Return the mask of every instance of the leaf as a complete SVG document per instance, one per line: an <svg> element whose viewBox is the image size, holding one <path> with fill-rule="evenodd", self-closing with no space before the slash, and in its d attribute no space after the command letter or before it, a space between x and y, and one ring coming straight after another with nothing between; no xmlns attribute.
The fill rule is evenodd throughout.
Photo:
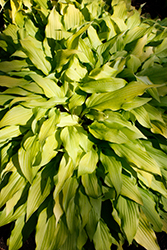
<svg viewBox="0 0 167 250"><path fill-rule="evenodd" d="M135 142L131 142L124 144L110 144L111 148L112 147L116 154L117 154L121 157L124 157L129 163L138 168L147 172L154 173L161 175L159 166L158 165L155 160L151 157L149 155L145 150L143 146L138 142L137 141ZM136 170L137 172L137 169Z"/></svg>
<svg viewBox="0 0 167 250"><path fill-rule="evenodd" d="M27 202L27 215L26 220L28 220L31 216L39 207L42 203L48 196L50 194L51 190L53 187L52 183L51 178L52 175L54 170L52 168L46 167L43 170L38 173L32 182L31 186L29 190Z"/></svg>
<svg viewBox="0 0 167 250"><path fill-rule="evenodd" d="M29 36L30 37L27 37L23 40L20 41L23 48L23 50L35 66L40 70L46 75L48 75L51 69L51 65L50 65L49 61L46 60L46 57L42 48L42 44L40 42Z"/></svg>
<svg viewBox="0 0 167 250"><path fill-rule="evenodd" d="M27 83L29 83L24 79L15 78L8 76L4 75L0 75L0 86L5 87L12 88L16 86L22 86Z"/></svg>
<svg viewBox="0 0 167 250"><path fill-rule="evenodd" d="M74 196L75 198L76 191L78 187L78 182L76 178L74 177L70 177L72 178L68 178L66 181L62 191L63 193L63 199L62 203L64 211L66 212L70 201Z"/></svg>
<svg viewBox="0 0 167 250"><path fill-rule="evenodd" d="M58 173L55 179L55 189L53 195L54 199L56 199L56 198L59 194L63 188L67 180L72 176L74 169L74 167L73 162L71 158L67 158L67 159L63 156L60 162Z"/></svg>
<svg viewBox="0 0 167 250"><path fill-rule="evenodd" d="M56 236L55 235L56 224L54 215L51 213L51 216L48 217L48 212L46 207L39 215L37 224L36 229L36 234L35 238L36 244L36 249L39 250L42 248L49 249L52 243L52 239ZM52 210L50 208L49 206L49 210ZM52 211L48 211L50 212Z"/></svg>
<svg viewBox="0 0 167 250"><path fill-rule="evenodd" d="M136 75L141 76L148 76L149 79L155 84L165 84L163 83L167 82L167 76L166 71L167 69L161 65L155 64L157 65L150 65L150 67L147 67L141 71Z"/></svg>
<svg viewBox="0 0 167 250"><path fill-rule="evenodd" d="M88 36L90 40L91 44L93 48L98 49L96 48L102 44L102 43L99 38L95 28L92 26L89 27L87 33L88 31Z"/></svg>
<svg viewBox="0 0 167 250"><path fill-rule="evenodd" d="M44 145L42 149L41 158L40 166L43 166L50 162L57 154L57 151L56 150L58 146L58 141L56 140L56 136L57 135L53 134L52 135L47 137L45 141Z"/></svg>
<svg viewBox="0 0 167 250"><path fill-rule="evenodd" d="M155 54L159 57L166 57L167 55L167 38L165 38L160 45L155 48Z"/></svg>
<svg viewBox="0 0 167 250"><path fill-rule="evenodd" d="M97 199L101 194L101 189L98 183L98 180L96 175L94 172L90 174L85 174L81 176L82 183L85 189L86 194L91 197L95 199Z"/></svg>
<svg viewBox="0 0 167 250"><path fill-rule="evenodd" d="M67 48L70 49L75 49L77 47L78 43L78 41L81 35L90 27L91 23L89 23L87 24L81 28L74 34L70 37L69 38L67 41Z"/></svg>
<svg viewBox="0 0 167 250"><path fill-rule="evenodd" d="M55 134L56 130L56 123L58 123L59 119L59 112L57 112L57 110L53 108L53 109L50 110L48 115L48 119L47 119L42 123L39 133L38 137L40 142L41 143L43 144L46 139L53 134Z"/></svg>
<svg viewBox="0 0 167 250"><path fill-rule="evenodd" d="M3 127L0 131L0 141L5 141L10 139L14 137L18 137L21 133L19 126L14 126L14 125L12 126L8 126L4 128Z"/></svg>
<svg viewBox="0 0 167 250"><path fill-rule="evenodd" d="M153 197L150 192L140 188L140 190L139 188L142 197L143 203L142 210L146 216L147 218L147 219L153 227L153 230L157 232L161 232L162 230L162 225L163 227L162 221L159 215L156 210L156 203L154 202Z"/></svg>
<svg viewBox="0 0 167 250"><path fill-rule="evenodd" d="M80 51L83 53L77 53L79 60L84 63L88 63L93 67L95 63L95 61L92 50L90 48L84 41L83 39L79 38L78 49L78 51Z"/></svg>
<svg viewBox="0 0 167 250"><path fill-rule="evenodd" d="M26 61L27 60L11 60L13 61L8 61L0 62L0 71L7 72L5 73L12 71L21 71L23 67L24 68L27 68L28 66L28 65Z"/></svg>
<svg viewBox="0 0 167 250"><path fill-rule="evenodd" d="M144 91L151 86L149 86L140 82L132 82L122 88L114 91L110 93L94 94L87 99L86 104L87 108L91 108L96 109L100 111L107 109L117 110L120 109L123 104L128 102L132 100L137 96L143 94Z"/></svg>
<svg viewBox="0 0 167 250"><path fill-rule="evenodd" d="M99 222L98 222L96 231L93 237L93 240L96 250L104 250L102 249L110 250L111 248L112 243L112 239L109 229L106 224L103 220L99 220Z"/></svg>
<svg viewBox="0 0 167 250"><path fill-rule="evenodd" d="M66 69L66 73L65 73L68 78L73 81L79 81L84 78L87 72L87 71L86 67L82 66L79 62L79 60L75 57L74 57L70 60L70 64L67 70Z"/></svg>
<svg viewBox="0 0 167 250"><path fill-rule="evenodd" d="M8 182L5 186L1 188L0 197L0 207L1 207L14 196L15 192L16 193L25 186L26 182L24 178L21 176L20 175L17 171L14 171L10 176Z"/></svg>
<svg viewBox="0 0 167 250"><path fill-rule="evenodd" d="M143 107L145 106L140 106L142 107L135 108L131 111L132 115L133 113L139 123L143 126L147 128L151 128L152 127L149 115L145 108Z"/></svg>
<svg viewBox="0 0 167 250"><path fill-rule="evenodd" d="M151 228L146 218L143 214L140 214L139 224L137 232L134 238L137 242L139 244L145 248L149 250L156 249L154 250L158 250L161 248L158 245L156 238L156 236L154 232Z"/></svg>
<svg viewBox="0 0 167 250"><path fill-rule="evenodd" d="M0 227L1 227L12 222L16 220L20 217L24 215L25 217L26 207L26 203L23 204L13 211L12 209L8 215L6 215L6 208L3 209L0 213Z"/></svg>
<svg viewBox="0 0 167 250"><path fill-rule="evenodd" d="M57 84L57 82L51 79L47 78L45 78L37 74L32 74L30 75L33 80L42 88L44 93L46 96L47 97L52 98L50 97L55 97L55 96L60 98L64 97L64 94L62 90Z"/></svg>
<svg viewBox="0 0 167 250"><path fill-rule="evenodd" d="M76 230L80 227L81 223L80 218L78 212L77 208L76 210L76 205L74 199L76 197L72 197L72 198L69 202L66 213L66 219L68 228L71 234L75 234Z"/></svg>
<svg viewBox="0 0 167 250"><path fill-rule="evenodd" d="M141 65L141 62L139 58L135 55L131 54L130 56L129 54L129 57L127 61L127 68L131 69L133 73L135 73Z"/></svg>
<svg viewBox="0 0 167 250"><path fill-rule="evenodd" d="M9 239L9 250L21 249L20 248L22 247L23 241L22 230L25 224L25 215L20 216L17 220L16 220L14 229L12 231L11 235Z"/></svg>
<svg viewBox="0 0 167 250"><path fill-rule="evenodd" d="M60 40L64 38L66 39L67 38L72 35L71 34L71 33L66 31L63 26L62 19L61 15L56 11L55 7L53 7L49 15L48 20L48 24L46 25L45 32L47 38L52 38L56 40Z"/></svg>
<svg viewBox="0 0 167 250"><path fill-rule="evenodd" d="M76 5L70 4L69 4L64 14L64 20L65 28L66 30L73 29L74 29L82 24L84 20L84 18L81 12L82 11L78 11L80 10L74 6Z"/></svg>
<svg viewBox="0 0 167 250"><path fill-rule="evenodd" d="M138 204L130 200L126 199L121 196L119 196L118 201L116 207L119 216L121 220L121 225L129 243L130 244L132 243L133 239L136 234L138 226L139 220L139 211Z"/></svg>
<svg viewBox="0 0 167 250"><path fill-rule="evenodd" d="M59 127L63 127L77 125L79 120L78 117L79 116L74 115L70 115L67 113L64 112L60 114L60 121L57 126Z"/></svg>
<svg viewBox="0 0 167 250"><path fill-rule="evenodd" d="M23 145L18 151L18 157L20 168L23 174L27 180L31 183L38 169L39 168L35 168L34 164L39 151L40 145L36 135L32 136L29 136L25 141Z"/></svg>
<svg viewBox="0 0 167 250"><path fill-rule="evenodd" d="M105 113L104 111L104 121L96 121L94 122L88 127L91 134L92 134L97 138L101 140L104 140L112 142L119 143L117 144L128 142L129 140L133 140L139 138L145 138L138 129L129 122L124 119L121 114L114 112L110 111L106 111Z"/></svg>
<svg viewBox="0 0 167 250"><path fill-rule="evenodd" d="M113 185L117 193L117 195L119 195L122 188L122 179L121 174L122 170L122 166L121 162L117 160L115 156L109 151L107 151L106 154L101 153L100 155L100 159L104 167L106 175L107 173L108 179L107 183L111 188ZM111 184L109 182L110 180ZM106 183L106 180L105 181Z"/></svg>
<svg viewBox="0 0 167 250"><path fill-rule="evenodd" d="M63 128L63 130L61 132L60 137L63 143L64 147L71 158L72 158L73 162L76 162L77 157L79 152L80 152L79 145L79 136L78 136L76 128L71 126L70 126Z"/></svg>
<svg viewBox="0 0 167 250"><path fill-rule="evenodd" d="M122 131L116 128L110 128L103 123L104 122L100 122L94 121L89 127L89 131L94 137L99 139L102 140L108 141L121 144L127 142L129 140L126 135L121 132Z"/></svg>
<svg viewBox="0 0 167 250"><path fill-rule="evenodd" d="M125 44L127 44L135 40L140 38L140 37L144 36L146 32L146 28L142 27L139 27L137 26L129 30L128 31L125 36L124 40Z"/></svg>
<svg viewBox="0 0 167 250"><path fill-rule="evenodd" d="M83 156L80 161L79 163L78 170L78 176L86 174L90 174L94 172L97 166L98 160L98 155L96 151L92 148L92 150L83 155Z"/></svg>
<svg viewBox="0 0 167 250"><path fill-rule="evenodd" d="M119 86L122 80L122 88L126 83L126 81L122 79L118 78L115 79L114 76L116 76L117 72L117 70L112 67L110 67L109 63L107 63L105 64L99 68L97 67L90 72L89 77L90 78L96 80L101 80L106 79L107 82L111 77L111 80L116 81L117 81L118 85L118 88L112 89L114 90L120 88Z"/></svg>
<svg viewBox="0 0 167 250"><path fill-rule="evenodd" d="M97 80L91 81L86 82L79 86L79 88L88 93L99 93L114 91L121 88L125 86L126 82L124 79L117 78L111 77L110 78L106 78Z"/></svg>
<svg viewBox="0 0 167 250"><path fill-rule="evenodd" d="M139 189L134 178L133 177L129 177L123 174L122 175L122 188L120 193L123 197L124 196L141 205L143 205L143 202L142 197L139 191Z"/></svg>
<svg viewBox="0 0 167 250"><path fill-rule="evenodd" d="M85 195L79 190L79 207L82 220L82 227L84 228L87 223L88 223L89 219L89 214L92 208L89 200L87 196Z"/></svg>

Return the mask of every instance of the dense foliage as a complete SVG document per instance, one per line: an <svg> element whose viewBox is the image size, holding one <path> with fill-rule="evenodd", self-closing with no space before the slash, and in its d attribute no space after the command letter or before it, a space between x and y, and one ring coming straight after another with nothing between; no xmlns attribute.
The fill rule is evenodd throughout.
<svg viewBox="0 0 167 250"><path fill-rule="evenodd" d="M35 229L36 249L59 250L77 250L84 249L109 250L113 245L121 250L124 242L139 244L150 250L159 248L156 239L155 232L167 231L167 143L167 116L166 112L167 102L167 20L152 20L141 17L140 12L131 7L130 1L113 0L111 7L101 0L60 0L51 2L46 0L13 0L9 1L1 1L4 10L5 28L0 34L0 158L1 162L0 175L0 226L11 223L11 235L8 241L9 250L17 250Z"/></svg>

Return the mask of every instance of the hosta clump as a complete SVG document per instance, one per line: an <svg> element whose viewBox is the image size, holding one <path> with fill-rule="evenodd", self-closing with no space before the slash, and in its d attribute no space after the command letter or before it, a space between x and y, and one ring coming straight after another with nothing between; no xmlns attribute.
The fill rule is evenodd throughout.
<svg viewBox="0 0 167 250"><path fill-rule="evenodd" d="M61 0L53 2L36 0L32 1L10 0L10 9L4 4L6 27L0 35L1 58L0 67L0 84L1 88L0 99L0 145L1 161L0 226L11 224L11 235L8 241L9 250L19 249L32 232L35 231L36 250L94 249L98 250L111 249L115 244L120 250L125 242L139 244L150 250L159 248L156 239L155 232L167 231L167 154L166 140L167 136L167 88L165 84L167 80L167 35L166 20L158 21L141 18L139 12L130 6L130 1L113 0L109 13L103 0L91 0L73 1Z"/></svg>

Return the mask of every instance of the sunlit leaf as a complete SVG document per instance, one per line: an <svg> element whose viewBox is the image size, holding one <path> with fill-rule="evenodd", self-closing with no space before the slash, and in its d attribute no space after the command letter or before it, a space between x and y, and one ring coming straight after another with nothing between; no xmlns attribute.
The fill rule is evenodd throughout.
<svg viewBox="0 0 167 250"><path fill-rule="evenodd" d="M107 184L111 186L112 187L113 185L116 190L118 196L122 188L122 180L121 175L122 167L121 163L117 160L116 159L112 154L110 156L110 152L106 152L109 154L102 154L100 155L100 159L105 169L105 172L108 173L108 179L110 180L111 184L107 180Z"/></svg>
<svg viewBox="0 0 167 250"><path fill-rule="evenodd" d="M81 158L78 168L78 174L79 176L85 174L90 174L95 171L95 170L97 166L98 159L98 155L96 151L92 149L92 150L88 152Z"/></svg>
<svg viewBox="0 0 167 250"><path fill-rule="evenodd" d="M107 250L109 250L111 246L112 242L111 233L110 235L109 229L105 223L103 222L105 221L100 220L98 223L96 231L94 235L93 239L95 246L96 249L99 250L100 250L104 248Z"/></svg>
<svg viewBox="0 0 167 250"><path fill-rule="evenodd" d="M116 207L118 211L118 214L121 220L121 224L123 228L125 234L129 243L130 244L131 244L133 239L136 234L138 226L139 220L139 210L138 205L134 202L124 198L121 195L118 199L117 207Z"/></svg>
<svg viewBox="0 0 167 250"><path fill-rule="evenodd" d="M151 228L145 216L141 214L140 213L139 226L137 232L134 238L137 242L145 248L149 250L156 249L154 250L158 250L161 248L158 245L156 238L156 236L154 232Z"/></svg>
<svg viewBox="0 0 167 250"><path fill-rule="evenodd" d="M34 65L46 75L50 72L51 68L49 61L47 61L46 57L42 49L42 44L33 38L29 36L23 40L21 40L21 44L23 48L23 50L30 59Z"/></svg>

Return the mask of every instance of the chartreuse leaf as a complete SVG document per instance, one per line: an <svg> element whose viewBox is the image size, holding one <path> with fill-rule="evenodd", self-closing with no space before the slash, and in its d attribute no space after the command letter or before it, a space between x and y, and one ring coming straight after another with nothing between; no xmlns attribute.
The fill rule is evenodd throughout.
<svg viewBox="0 0 167 250"><path fill-rule="evenodd" d="M139 58L135 55L131 54L127 60L127 68L131 69L133 73L135 73L141 65L141 62Z"/></svg>
<svg viewBox="0 0 167 250"><path fill-rule="evenodd" d="M33 114L32 109L28 109L21 106L21 104L10 109L3 117L0 122L0 126L1 128L5 126L12 125L25 125L32 116Z"/></svg>
<svg viewBox="0 0 167 250"><path fill-rule="evenodd" d="M141 125L145 127L150 128L152 127L149 115L145 108L142 106L141 107L133 108L135 109L131 110L131 113L135 116L137 120Z"/></svg>
<svg viewBox="0 0 167 250"><path fill-rule="evenodd" d="M55 229L54 230L54 236L51 240L51 243L49 248L48 249L48 250L61 249L64 244L66 240L68 235L68 231L63 221L61 219L58 224L57 224ZM49 231L46 232L49 233Z"/></svg>
<svg viewBox="0 0 167 250"><path fill-rule="evenodd" d="M19 175L17 171L16 170L10 175L9 180L9 182L1 189L0 196L0 207L1 207L15 195L15 193L16 193L25 186L26 182L26 181L23 177ZM17 196L16 199L17 201Z"/></svg>
<svg viewBox="0 0 167 250"><path fill-rule="evenodd" d="M73 29L74 29L82 24L84 20L84 18L81 12L78 8L76 8L74 4L69 4L64 14L64 18L63 21L64 19L65 28L66 30Z"/></svg>
<svg viewBox="0 0 167 250"><path fill-rule="evenodd" d="M25 224L25 215L20 216L17 220L16 220L14 228L11 233L11 235L9 239L9 250L21 249L19 248L21 248L23 243L22 240L23 242L22 230Z"/></svg>
<svg viewBox="0 0 167 250"><path fill-rule="evenodd" d="M74 56L70 61L70 64L67 70L66 71L66 75L70 80L75 81L79 81L84 78L87 72L87 71L86 67L85 67L80 64L78 59Z"/></svg>
<svg viewBox="0 0 167 250"><path fill-rule="evenodd" d="M69 38L67 37L71 36L71 33L66 31L63 26L62 21L62 17L56 10L54 6L50 13L48 19L48 24L46 25L45 32L47 38L51 38L56 40L60 40L64 38Z"/></svg>
<svg viewBox="0 0 167 250"><path fill-rule="evenodd" d="M143 205L143 202L142 197L139 191L137 184L135 183L135 179L131 176L132 177L128 177L127 175L122 174L121 179L122 177L122 187L121 192L120 192L122 196L126 197L139 204Z"/></svg>
<svg viewBox="0 0 167 250"><path fill-rule="evenodd" d="M86 82L79 86L79 88L88 93L100 93L114 91L121 88L125 86L126 82L124 79L117 78L111 77L110 78L106 78L97 80L91 81Z"/></svg>
<svg viewBox="0 0 167 250"><path fill-rule="evenodd" d="M155 48L155 54L159 57L166 57L167 55L167 38L165 38L160 45Z"/></svg>
<svg viewBox="0 0 167 250"><path fill-rule="evenodd" d="M75 195L76 191L78 187L78 182L76 178L74 177L70 177L72 178L68 178L67 181L66 181L62 191L63 193L63 199L62 203L64 211L67 211L68 206L70 201Z"/></svg>
<svg viewBox="0 0 167 250"><path fill-rule="evenodd" d="M96 80L102 80L103 82L103 79L109 80L110 77L114 82L114 80L117 81L118 85L118 87L112 90L120 89L119 88L121 87L119 86L122 82L122 88L126 83L126 81L122 79L118 78L112 78L117 74L117 70L112 67L111 67L109 63L107 63L105 64L99 68L97 67L90 72L89 77L90 78Z"/></svg>
<svg viewBox="0 0 167 250"><path fill-rule="evenodd" d="M139 244L145 248L149 250L156 249L154 250L158 250L161 248L158 245L156 238L156 236L154 232L151 228L147 220L146 216L142 213L140 213L139 225L137 231L137 232L134 238L138 244Z"/></svg>
<svg viewBox="0 0 167 250"><path fill-rule="evenodd" d="M50 65L49 61L46 60L46 57L42 48L42 44L40 42L29 36L30 37L27 37L23 40L20 41L23 48L23 50L35 66L40 70L46 75L48 75L51 69L51 65Z"/></svg>
<svg viewBox="0 0 167 250"><path fill-rule="evenodd" d="M117 155L121 156L119 157L124 157L127 161L135 167L137 167L134 169L138 168L147 172L154 173L160 175L161 175L160 168L156 161L148 154L142 144L136 141L134 142L135 141L123 144L111 144L109 145L113 148Z"/></svg>
<svg viewBox="0 0 167 250"><path fill-rule="evenodd" d="M148 221L150 222L153 227L154 231L159 232L163 231L162 230L162 225L163 227L162 221L157 211L156 210L156 204L154 200L153 201L153 197L150 192L149 192L145 190L140 188L140 190L139 188L142 197L143 203L142 210L146 216Z"/></svg>
<svg viewBox="0 0 167 250"><path fill-rule="evenodd" d="M121 132L122 131L116 128L110 128L102 122L94 121L89 127L89 132L95 137L101 140L110 141L110 142L119 143L119 144L127 142L129 140L125 134Z"/></svg>
<svg viewBox="0 0 167 250"><path fill-rule="evenodd" d="M30 75L33 80L43 89L44 93L46 96L47 97L52 98L50 97L55 97L55 96L60 98L64 97L64 94L62 90L57 84L57 82L51 79L45 77L45 78L37 74L32 74Z"/></svg>
<svg viewBox="0 0 167 250"><path fill-rule="evenodd" d="M19 71L23 68L27 68L28 66L27 62L25 61L27 60L14 60L12 61L8 61L0 62L0 71L7 72L5 73L12 71Z"/></svg>
<svg viewBox="0 0 167 250"><path fill-rule="evenodd" d="M106 224L103 220L99 220L98 224L97 225L96 231L93 237L93 240L96 250L101 250L105 248L106 250L110 250L111 248L112 243L112 239L109 229Z"/></svg>
<svg viewBox="0 0 167 250"><path fill-rule="evenodd" d="M22 147L21 146L18 152L18 157L21 170L26 179L31 183L38 169L38 168L33 167L33 163L34 164L39 151L40 145L36 135L32 136L29 136L25 141Z"/></svg>
<svg viewBox="0 0 167 250"><path fill-rule="evenodd" d="M59 194L63 188L65 183L72 175L73 174L74 166L72 159L68 157L67 158L67 154L65 158L65 156L63 156L60 162L58 173L56 176L54 182L55 180L55 188L53 196L55 200L56 198Z"/></svg>
<svg viewBox="0 0 167 250"><path fill-rule="evenodd" d="M43 122L39 132L38 138L39 138L40 143L45 143L43 142L47 139L46 138L50 136L56 132L56 125L59 121L59 111L58 113L57 109L52 108L49 112L48 117L48 119L47 119Z"/></svg>
<svg viewBox="0 0 167 250"><path fill-rule="evenodd" d="M61 132L60 137L63 143L65 149L70 157L72 158L73 162L76 162L77 157L80 151L79 146L79 139L80 139L78 134L77 133L77 128L76 130L75 126L68 126L64 128L63 128Z"/></svg>
<svg viewBox="0 0 167 250"><path fill-rule="evenodd" d="M67 41L67 48L70 49L75 49L77 47L78 43L78 41L81 35L90 27L91 23L89 23L79 29L77 32L70 37L69 38Z"/></svg>
<svg viewBox="0 0 167 250"><path fill-rule="evenodd" d="M98 183L98 180L96 175L94 171L93 173L89 174L85 174L81 176L82 183L85 189L86 194L91 197L95 199L98 199L96 198L100 197L101 193L101 189Z"/></svg>
<svg viewBox="0 0 167 250"><path fill-rule="evenodd" d="M18 86L22 86L27 83L28 83L25 79L21 79L8 76L4 75L0 75L0 86L5 87L12 88Z"/></svg>
<svg viewBox="0 0 167 250"><path fill-rule="evenodd" d="M14 194L11 198L12 199L9 199L6 203L6 215L7 215L12 211L14 207L20 199L24 191L25 187L25 185L21 185L23 186L16 192Z"/></svg>
<svg viewBox="0 0 167 250"><path fill-rule="evenodd" d="M127 121L118 113L110 111L107 111L104 113L106 118L104 118L104 121L99 121L101 122L96 121L92 123L89 127L89 131L97 138L99 139L117 143L124 143L130 140L133 140L139 138L145 138L138 129L134 126L128 121Z"/></svg>
<svg viewBox="0 0 167 250"><path fill-rule="evenodd" d="M69 115L68 113L64 112L63 111L60 115L60 121L57 126L60 127L70 126L77 125L78 123L78 116L74 115Z"/></svg>
<svg viewBox="0 0 167 250"><path fill-rule="evenodd" d="M94 94L89 97L86 102L87 108L89 109L91 108L96 109L100 111L107 109L117 110L120 109L123 104L128 102L132 100L137 96L143 94L145 90L152 87L140 82L132 82L120 89L114 91L110 93Z"/></svg>
<svg viewBox="0 0 167 250"><path fill-rule="evenodd" d="M83 39L79 38L78 49L78 50L83 52L84 53L79 53L77 54L80 61L84 63L89 63L93 68L94 63L95 65L95 60L93 54L93 53L89 46L85 43Z"/></svg>
<svg viewBox="0 0 167 250"><path fill-rule="evenodd" d="M125 44L129 43L137 39L138 39L144 35L145 35L146 31L146 28L137 26L133 28L127 31L127 32L124 39Z"/></svg>
<svg viewBox="0 0 167 250"><path fill-rule="evenodd" d="M121 225L129 243L130 244L132 243L133 239L136 234L138 226L139 220L139 209L138 204L137 204L133 201L126 199L121 196L119 196L118 201L116 207L119 216L121 220Z"/></svg>
<svg viewBox="0 0 167 250"><path fill-rule="evenodd" d="M51 207L47 208L49 209L45 208L39 215L38 220L36 228L36 235L35 239L36 243L36 249L38 250L42 248L46 249L50 249L51 244L53 239L55 236L56 222L55 217L51 210ZM49 214L49 213L51 213L50 217ZM53 249L52 247L51 249Z"/></svg>
<svg viewBox="0 0 167 250"><path fill-rule="evenodd" d="M128 19L127 17L126 24L129 30L130 29L131 29L140 25L141 21L141 19L139 11L138 11L135 9L133 9L133 15L131 15Z"/></svg>
<svg viewBox="0 0 167 250"><path fill-rule="evenodd" d="M108 177L107 180L107 184L112 187L113 185L117 193L117 195L119 195L122 188L122 177L121 179L122 166L121 162L116 159L115 155L108 151L109 152L101 153L100 155L100 159L105 169L105 173L106 173ZM106 183L106 180L105 181Z"/></svg>
<svg viewBox="0 0 167 250"><path fill-rule="evenodd" d="M78 170L78 176L85 174L90 174L94 172L97 166L98 159L98 155L96 151L92 148L92 150L87 152L88 153L84 154L79 163Z"/></svg>
<svg viewBox="0 0 167 250"><path fill-rule="evenodd" d="M80 212L82 220L82 227L84 228L87 223L88 223L89 219L89 214L92 208L89 200L87 196L83 194L81 190L79 190L79 204Z"/></svg>
<svg viewBox="0 0 167 250"><path fill-rule="evenodd" d="M96 48L102 44L102 43L99 38L95 28L92 26L89 27L87 33L88 31L88 36L90 40L91 44L93 48L98 49Z"/></svg>
<svg viewBox="0 0 167 250"><path fill-rule="evenodd" d="M27 202L27 219L26 217L27 221L33 213L37 210L42 203L47 198L50 193L53 186L52 181L52 176L54 172L50 165L47 165L42 171L38 172L34 179L33 180L31 186L29 190Z"/></svg>
<svg viewBox="0 0 167 250"><path fill-rule="evenodd" d="M19 126L11 125L13 126L8 126L1 129L0 132L0 142L3 141L5 141L11 139L11 138L19 136L21 133L20 128Z"/></svg>

